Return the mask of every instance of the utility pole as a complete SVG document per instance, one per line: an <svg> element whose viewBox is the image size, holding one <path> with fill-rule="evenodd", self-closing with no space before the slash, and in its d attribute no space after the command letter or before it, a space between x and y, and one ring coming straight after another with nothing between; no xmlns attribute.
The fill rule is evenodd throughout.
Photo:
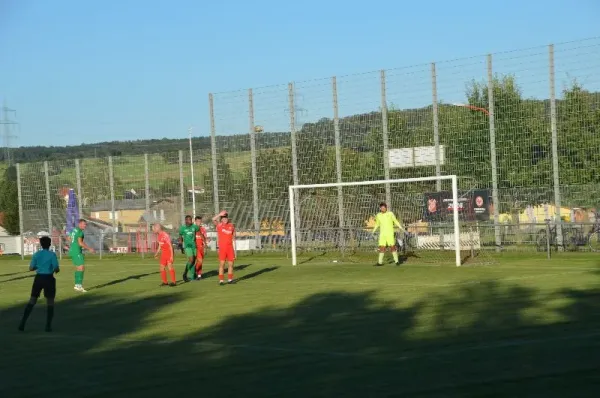
<svg viewBox="0 0 600 398"><path fill-rule="evenodd" d="M17 137L14 134L13 136L11 126L19 124L15 121L10 119L9 114L12 113L16 115L16 110L8 108L7 104L5 99L3 104L2 111L2 119L0 119L0 124L3 128L2 135L3 144L4 148L4 156L5 160L8 165L12 165L11 152L10 153L11 143L11 139Z"/></svg>

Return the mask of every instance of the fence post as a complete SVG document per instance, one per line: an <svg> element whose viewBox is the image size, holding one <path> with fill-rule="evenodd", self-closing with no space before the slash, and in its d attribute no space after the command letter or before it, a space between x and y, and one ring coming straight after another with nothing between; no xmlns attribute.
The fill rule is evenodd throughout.
<svg viewBox="0 0 600 398"><path fill-rule="evenodd" d="M117 246L116 241L117 226L115 206L115 200L114 179L113 160L112 156L108 156L109 170L109 176L110 198L111 203L112 225L112 246L113 248Z"/></svg>
<svg viewBox="0 0 600 398"><path fill-rule="evenodd" d="M554 189L555 213L557 239L558 249L563 251L563 237L561 211L561 196L559 178L558 140L557 123L556 98L555 83L554 44L550 44L549 47L549 78L550 100L550 109L552 144L553 185Z"/></svg>
<svg viewBox="0 0 600 398"><path fill-rule="evenodd" d="M20 164L18 163L16 164L17 182L18 204L19 225L20 237L21 255L21 259L24 260L24 232L25 234L24 228L23 207L22 196L21 175L21 171Z"/></svg>
<svg viewBox="0 0 600 398"><path fill-rule="evenodd" d="M493 207L494 227L496 251L501 251L502 242L499 221L499 209L500 205L499 201L498 192L497 162L496 153L494 107L494 86L492 60L492 55L488 53L487 60L488 94L489 129L490 149L490 153L492 173L492 197Z"/></svg>
<svg viewBox="0 0 600 398"><path fill-rule="evenodd" d="M51 237L52 231L52 221L51 202L51 198L49 178L49 168L47 160L46 162L45 160L44 165L45 182L46 202L47 207L48 227L48 232Z"/></svg>
<svg viewBox="0 0 600 398"><path fill-rule="evenodd" d="M251 160L252 189L253 203L253 221L255 233L255 241L256 249L260 249L260 232L259 209L258 183L257 178L257 164L256 141L256 137L254 113L253 92L251 88L248 90L249 110L249 122L250 138Z"/></svg>
<svg viewBox="0 0 600 398"><path fill-rule="evenodd" d="M214 115L214 102L213 95L211 92L209 95L209 114L210 122L211 144L211 162L212 166L213 188L213 195L214 209L216 215L220 212L218 178L218 171L216 134L215 122Z"/></svg>
<svg viewBox="0 0 600 398"><path fill-rule="evenodd" d="M103 256L104 238L104 230L101 230L100 233L100 240L99 255L99 259L102 260Z"/></svg>
<svg viewBox="0 0 600 398"><path fill-rule="evenodd" d="M180 210L181 208L180 217L180 224L183 225L185 221L185 194L184 184L183 161L183 151L179 149L179 168L180 190Z"/></svg>
<svg viewBox="0 0 600 398"><path fill-rule="evenodd" d="M550 259L551 257L551 243L550 245L551 240L551 236L550 219L546 219L546 232L547 258Z"/></svg>
<svg viewBox="0 0 600 398"><path fill-rule="evenodd" d="M342 181L342 172L341 149L341 141L339 123L339 110L338 103L337 80L335 76L332 79L333 110L334 116L334 131L335 147L336 169L336 181L340 184ZM340 235L338 241L343 251L344 245L344 219L345 221L344 213L343 190L341 186L337 186L338 206L339 228Z"/></svg>
<svg viewBox="0 0 600 398"><path fill-rule="evenodd" d="M146 220L145 224L146 224L145 228L146 232L146 241L144 242L145 246L142 251L142 259L146 255L144 254L148 247L148 238L150 230L150 223L148 222L150 215L150 194L149 171L149 161L148 154L144 154L144 163L145 185L145 206Z"/></svg>
<svg viewBox="0 0 600 398"><path fill-rule="evenodd" d="M290 119L291 145L291 149L293 181L293 185L299 185L298 167L297 158L296 124L295 101L295 91L293 83L288 83L288 96ZM294 194L293 201L294 199L294 215L290 214L289 217L294 217L296 228L301 228L300 223L300 203L298 195Z"/></svg>
<svg viewBox="0 0 600 398"><path fill-rule="evenodd" d="M77 198L78 212L80 217L83 217L82 206L83 197L82 196L82 187L81 176L80 161L79 159L75 159L76 176L76 180Z"/></svg>
<svg viewBox="0 0 600 398"><path fill-rule="evenodd" d="M431 67L432 91L432 101L433 123L434 144L436 175L438 178L441 174L441 167L440 144L439 130L438 107L437 79L436 68L436 64L432 62ZM441 192L441 180L436 180L436 190Z"/></svg>
<svg viewBox="0 0 600 398"><path fill-rule="evenodd" d="M389 158L388 111L387 105L386 84L386 77L385 70L380 70L381 109L382 121L382 149L383 157L384 179L388 180L390 179ZM389 183L385 185L385 199L388 206L392 206L391 201L391 187Z"/></svg>

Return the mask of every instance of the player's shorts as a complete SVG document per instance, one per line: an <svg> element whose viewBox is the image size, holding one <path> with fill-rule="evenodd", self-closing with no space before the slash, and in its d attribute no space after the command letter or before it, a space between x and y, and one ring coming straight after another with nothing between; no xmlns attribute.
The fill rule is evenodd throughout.
<svg viewBox="0 0 600 398"><path fill-rule="evenodd" d="M396 245L396 240L394 235L393 234L391 235L381 235L379 236L378 245L380 247L395 247Z"/></svg>
<svg viewBox="0 0 600 398"><path fill-rule="evenodd" d="M81 253L77 254L71 255L71 259L74 266L82 266L85 264L84 255Z"/></svg>
<svg viewBox="0 0 600 398"><path fill-rule="evenodd" d="M165 267L173 264L174 257L172 253L166 254L168 255L161 254L160 261L160 265Z"/></svg>
<svg viewBox="0 0 600 398"><path fill-rule="evenodd" d="M42 291L44 292L44 297L48 299L54 299L56 295L56 280L53 275L41 274L37 274L34 279L31 291L31 297L39 298Z"/></svg>
<svg viewBox="0 0 600 398"><path fill-rule="evenodd" d="M194 257L197 255L197 251L195 247L194 248L190 247L185 247L184 250L185 256L188 257Z"/></svg>
<svg viewBox="0 0 600 398"><path fill-rule="evenodd" d="M235 259L235 254L233 246L225 246L223 247L219 247L218 253L219 261L234 261Z"/></svg>

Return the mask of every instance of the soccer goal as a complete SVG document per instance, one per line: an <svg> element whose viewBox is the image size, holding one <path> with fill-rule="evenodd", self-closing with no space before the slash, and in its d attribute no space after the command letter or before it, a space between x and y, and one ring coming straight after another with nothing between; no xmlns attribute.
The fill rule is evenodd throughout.
<svg viewBox="0 0 600 398"><path fill-rule="evenodd" d="M315 258L319 252L343 258L363 254L366 262L377 250L378 242L373 233L376 215L379 211L379 204L385 202L401 223L404 229L398 229L396 236L398 250L404 261L447 263L459 266L469 257L475 257L481 246L478 228L473 227L479 216L484 213L490 202L488 198L459 193L456 175L320 184L296 185L289 186L291 256L293 265L298 265L299 256L306 254L310 258Z"/></svg>

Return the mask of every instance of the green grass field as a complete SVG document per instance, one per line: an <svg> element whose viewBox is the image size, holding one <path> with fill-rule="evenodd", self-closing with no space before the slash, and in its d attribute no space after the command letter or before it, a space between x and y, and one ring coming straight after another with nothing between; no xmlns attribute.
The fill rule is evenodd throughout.
<svg viewBox="0 0 600 398"><path fill-rule="evenodd" d="M174 397L186 393L207 397L381 397L388 396L451 397L488 396L509 397L593 397L600 391L600 258L595 254L559 255L548 261L540 255L505 254L492 266L462 267L419 265L372 267L374 257L361 262L335 263L321 259L292 268L285 256L247 255L239 258L236 285L218 287L214 256L208 256L206 280L165 288L159 287L158 265L151 259L133 258L89 259L85 283L90 292L77 295L72 289L72 268L66 262L58 276L58 297L53 334L43 333L45 306L42 298L32 314L25 334L16 330L32 281L24 263L14 258L0 258L0 397ZM177 264L178 277L183 269L180 257Z"/></svg>

